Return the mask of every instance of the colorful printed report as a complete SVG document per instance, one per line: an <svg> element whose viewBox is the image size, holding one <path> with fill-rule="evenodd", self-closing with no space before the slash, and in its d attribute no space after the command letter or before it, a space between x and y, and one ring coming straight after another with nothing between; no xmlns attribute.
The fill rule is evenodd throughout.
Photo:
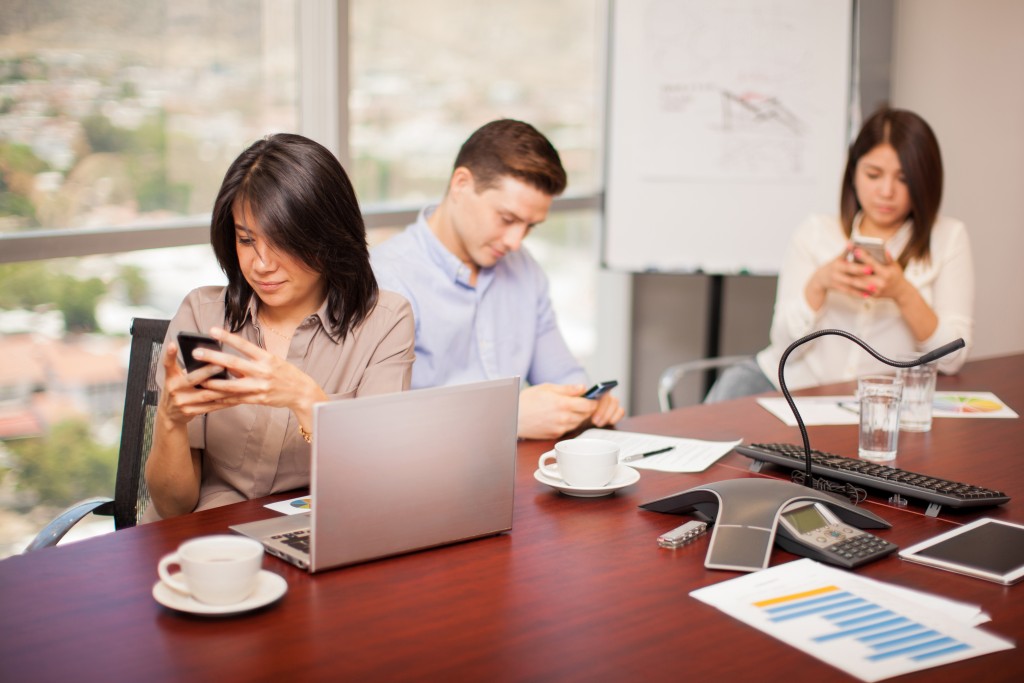
<svg viewBox="0 0 1024 683"><path fill-rule="evenodd" d="M801 559L693 591L691 596L714 607L861 680L871 682L1015 647L1013 643L976 627L989 619L978 607L887 584L806 559Z"/></svg>
<svg viewBox="0 0 1024 683"><path fill-rule="evenodd" d="M933 400L933 418L1018 418L1018 414L992 392L958 392L936 391ZM806 426L859 424L859 405L855 395L819 396L795 397L794 401ZM793 412L784 397L759 397L757 403L791 427L797 425Z"/></svg>

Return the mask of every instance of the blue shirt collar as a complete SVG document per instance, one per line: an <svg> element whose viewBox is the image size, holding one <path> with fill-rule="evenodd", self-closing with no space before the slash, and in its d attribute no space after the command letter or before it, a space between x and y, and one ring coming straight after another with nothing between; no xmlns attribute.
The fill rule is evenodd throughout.
<svg viewBox="0 0 1024 683"><path fill-rule="evenodd" d="M437 210L438 204L431 204L422 209L411 229L416 240L421 243L429 259L439 267L451 281L465 287L472 288L470 281L471 273L469 268L444 245L431 229L427 219ZM477 289L484 289L493 279L494 267L490 268L481 268L477 278Z"/></svg>

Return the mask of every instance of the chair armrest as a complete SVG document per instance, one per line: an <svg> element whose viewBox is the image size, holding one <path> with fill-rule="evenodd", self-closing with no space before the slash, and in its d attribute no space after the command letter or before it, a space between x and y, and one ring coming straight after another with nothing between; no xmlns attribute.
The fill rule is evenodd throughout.
<svg viewBox="0 0 1024 683"><path fill-rule="evenodd" d="M671 410L671 392L687 373L728 367L752 358L750 354L699 359L670 366L663 370L659 377L658 390L659 407L662 413Z"/></svg>
<svg viewBox="0 0 1024 683"><path fill-rule="evenodd" d="M77 523L88 514L92 513L113 515L113 499L105 497L95 497L74 504L62 512L42 529L24 551L26 553L53 546Z"/></svg>

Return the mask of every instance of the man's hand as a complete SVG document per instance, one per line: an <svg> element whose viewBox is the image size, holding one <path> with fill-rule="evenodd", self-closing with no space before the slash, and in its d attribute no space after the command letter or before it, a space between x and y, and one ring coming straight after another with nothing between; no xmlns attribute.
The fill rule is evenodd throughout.
<svg viewBox="0 0 1024 683"><path fill-rule="evenodd" d="M592 424L596 427L602 427L611 426L617 423L624 416L625 411L616 397L609 392L596 401L597 405L591 417Z"/></svg>
<svg viewBox="0 0 1024 683"><path fill-rule="evenodd" d="M616 398L609 393L596 400L581 398L587 387L583 385L567 385L541 384L524 389L520 394L519 405L518 436L522 438L541 439L555 439L579 427L589 419L596 426L600 427L612 425L624 415L624 411Z"/></svg>

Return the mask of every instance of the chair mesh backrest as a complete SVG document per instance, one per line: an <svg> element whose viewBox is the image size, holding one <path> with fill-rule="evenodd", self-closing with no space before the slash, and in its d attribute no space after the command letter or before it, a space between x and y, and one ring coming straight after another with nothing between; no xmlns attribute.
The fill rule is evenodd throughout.
<svg viewBox="0 0 1024 683"><path fill-rule="evenodd" d="M134 526L141 518L150 500L144 477L145 462L152 444L153 427L159 393L156 381L156 372L159 367L163 342L169 324L168 320L136 318L131 325L132 340L122 426L122 431L114 499L114 521L117 529Z"/></svg>

